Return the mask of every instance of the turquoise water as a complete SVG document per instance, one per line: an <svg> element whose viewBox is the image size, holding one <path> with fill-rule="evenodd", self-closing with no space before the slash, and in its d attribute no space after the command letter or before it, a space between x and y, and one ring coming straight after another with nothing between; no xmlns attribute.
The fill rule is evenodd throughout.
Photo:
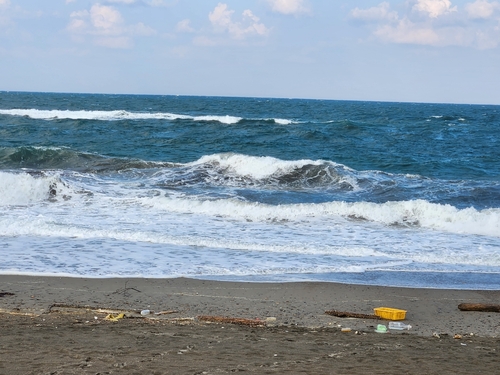
<svg viewBox="0 0 500 375"><path fill-rule="evenodd" d="M0 265L0 273L55 274L94 277L129 276L160 277L186 276L203 278L259 281L319 280L391 285L496 289L500 283L500 106L360 102L283 99L28 93L2 93L0 99L0 247L5 256Z"/></svg>

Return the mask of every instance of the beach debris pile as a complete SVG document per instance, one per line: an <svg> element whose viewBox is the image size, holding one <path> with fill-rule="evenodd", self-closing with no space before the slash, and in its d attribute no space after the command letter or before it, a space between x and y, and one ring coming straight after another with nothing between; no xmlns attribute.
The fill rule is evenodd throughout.
<svg viewBox="0 0 500 375"><path fill-rule="evenodd" d="M388 327L383 324L378 324L376 327L375 332L380 333L388 333L388 328L392 330L409 330L413 327L398 320L405 320L407 311L388 307L378 307L374 309L375 314L368 314L335 310L329 310L325 311L325 314L342 318L371 319L377 320L381 319L390 320ZM345 327L341 328L341 332L351 332L351 328Z"/></svg>

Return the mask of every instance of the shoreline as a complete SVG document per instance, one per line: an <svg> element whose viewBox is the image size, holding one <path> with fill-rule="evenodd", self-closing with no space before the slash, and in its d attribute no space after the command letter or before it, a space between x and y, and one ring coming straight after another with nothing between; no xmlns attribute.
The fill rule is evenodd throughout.
<svg viewBox="0 0 500 375"><path fill-rule="evenodd" d="M334 310L372 315L375 307L391 307L407 311L405 322L413 327L407 334L431 337L435 334L456 335L475 335L481 337L500 337L500 314L494 313L460 311L457 306L461 303L481 303L500 304L500 290L465 290L375 286L326 282L297 282L273 283L219 281L181 278L166 279L128 278L91 278L40 276L0 275L0 292L13 293L0 298L0 312L40 315L46 313L52 304L58 304L133 311L149 310L154 311L177 311L168 318L194 318L201 315L221 316L237 318L265 320L272 317L274 326L335 328L348 327L355 331L370 331L378 324L388 324L387 320L368 320L336 317L325 314L326 310ZM401 334L391 330L391 334Z"/></svg>
<svg viewBox="0 0 500 375"><path fill-rule="evenodd" d="M500 300L500 291L447 290L381 287L318 282L280 283L251 283L212 281L182 278L172 279L95 279L52 277L0 276L0 329L2 337L0 348L0 373L13 375L64 374L216 374L242 372L260 374L398 374L446 374L497 373L500 365L500 313L464 312L457 308L458 304L467 302L496 303ZM385 334L375 333L376 324L388 324L387 320L340 318L325 314L326 309L373 315L373 308L383 306L407 310L405 322L413 325L410 331L390 331ZM207 320L203 317L226 317L234 320ZM151 310L150 314L143 316L140 311ZM235 319L246 319L245 324Z"/></svg>

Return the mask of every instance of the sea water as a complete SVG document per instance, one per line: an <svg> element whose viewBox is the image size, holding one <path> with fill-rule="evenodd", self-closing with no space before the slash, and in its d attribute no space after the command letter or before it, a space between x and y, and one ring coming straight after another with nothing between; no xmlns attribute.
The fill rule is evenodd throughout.
<svg viewBox="0 0 500 375"><path fill-rule="evenodd" d="M0 92L0 274L63 275L90 277L188 277L223 280L262 281L331 281L367 284L471 289L500 289L500 106L366 102L286 99L32 93Z"/></svg>

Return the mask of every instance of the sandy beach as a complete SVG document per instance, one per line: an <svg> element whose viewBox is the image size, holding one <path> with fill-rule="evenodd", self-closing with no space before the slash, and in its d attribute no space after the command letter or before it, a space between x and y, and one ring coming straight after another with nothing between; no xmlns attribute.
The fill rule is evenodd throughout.
<svg viewBox="0 0 500 375"><path fill-rule="evenodd" d="M495 373L500 367L500 313L459 311L459 303L500 303L500 291L479 291L397 288L327 283L241 283L208 281L188 279L100 279L12 276L0 276L0 319L1 323L0 374L217 374L243 371L257 373L363 374ZM388 324L386 320L343 318L327 315L325 311L334 310L373 315L373 308L382 306L407 310L405 322L413 327L408 331L391 330L384 334L375 332L377 324ZM150 310L149 315L140 315L141 310Z"/></svg>

